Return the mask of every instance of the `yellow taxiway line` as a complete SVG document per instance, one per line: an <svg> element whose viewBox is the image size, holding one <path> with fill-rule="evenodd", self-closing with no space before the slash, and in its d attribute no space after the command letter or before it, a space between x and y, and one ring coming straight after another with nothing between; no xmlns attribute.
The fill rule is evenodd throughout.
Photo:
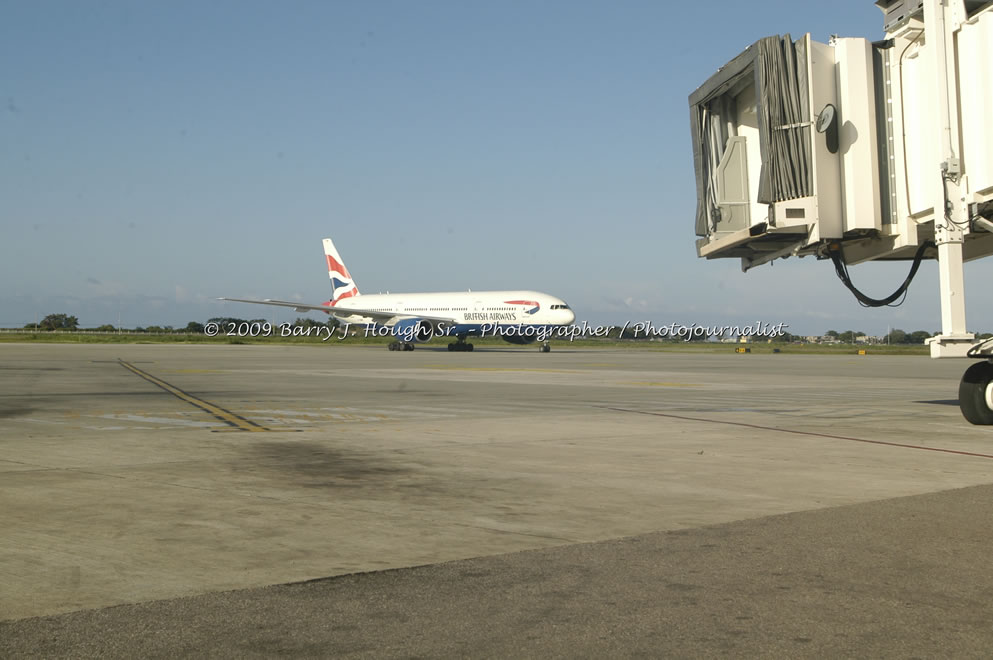
<svg viewBox="0 0 993 660"><path fill-rule="evenodd" d="M142 370L127 362L120 360L119 364L140 377L186 402L204 411L238 430L255 432L271 430L236 414L190 394Z"/></svg>

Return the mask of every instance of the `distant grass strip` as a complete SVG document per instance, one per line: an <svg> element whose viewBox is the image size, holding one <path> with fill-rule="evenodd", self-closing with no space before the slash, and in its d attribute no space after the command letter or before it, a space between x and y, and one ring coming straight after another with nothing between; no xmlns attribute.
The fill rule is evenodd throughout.
<svg viewBox="0 0 993 660"><path fill-rule="evenodd" d="M244 337L222 335L211 337L201 334L167 333L157 334L139 333L27 332L0 332L0 343L158 344L271 345L354 346L358 345L385 346L393 339L388 337L352 337L342 340L336 336L326 341L316 337ZM659 342L640 340L591 339L570 341L552 339L553 348L616 349L682 353L734 353L736 348L747 347L750 352L741 356L745 360L750 354L802 354L857 355L859 350L866 350L868 355L906 355L929 356L929 347L921 345L882 345L762 343L670 342ZM522 348L495 337L477 338L469 339L476 346ZM448 340L440 336L425 345L430 346L444 346ZM523 347L537 349L537 344Z"/></svg>

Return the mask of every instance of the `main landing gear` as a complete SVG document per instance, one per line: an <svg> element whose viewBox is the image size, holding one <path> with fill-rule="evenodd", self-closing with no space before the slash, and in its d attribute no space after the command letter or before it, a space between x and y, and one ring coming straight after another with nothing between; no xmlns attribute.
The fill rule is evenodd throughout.
<svg viewBox="0 0 993 660"><path fill-rule="evenodd" d="M548 341L544 341L540 347L539 346L539 351L545 353L550 352L550 345Z"/></svg>
<svg viewBox="0 0 993 660"><path fill-rule="evenodd" d="M413 351L415 347L413 343L405 342L393 341L388 346L389 351Z"/></svg>
<svg viewBox="0 0 993 660"><path fill-rule="evenodd" d="M456 342L450 342L447 349L451 352L462 352L466 351L470 352L473 351L473 344L466 342L464 335L458 337Z"/></svg>
<svg viewBox="0 0 993 660"><path fill-rule="evenodd" d="M972 364L965 372L960 382L959 393L959 404L964 417L972 424L983 425L993 425L993 362L985 361Z"/></svg>

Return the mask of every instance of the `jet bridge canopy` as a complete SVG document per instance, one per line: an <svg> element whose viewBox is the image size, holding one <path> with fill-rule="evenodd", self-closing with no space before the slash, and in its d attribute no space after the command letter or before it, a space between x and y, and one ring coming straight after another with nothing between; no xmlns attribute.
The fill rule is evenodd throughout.
<svg viewBox="0 0 993 660"><path fill-rule="evenodd" d="M717 229L739 229L749 225L749 209L734 208L752 201L767 204L811 195L810 110L808 75L808 37L793 43L788 35L784 37L768 37L757 41L713 76L690 96L693 141L698 197L696 231L701 237ZM752 161L761 164L757 171L748 172L749 155Z"/></svg>

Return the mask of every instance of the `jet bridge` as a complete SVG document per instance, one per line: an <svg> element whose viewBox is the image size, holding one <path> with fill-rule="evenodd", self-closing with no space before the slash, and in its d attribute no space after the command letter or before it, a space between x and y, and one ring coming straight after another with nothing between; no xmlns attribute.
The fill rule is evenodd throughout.
<svg viewBox="0 0 993 660"><path fill-rule="evenodd" d="M695 224L699 257L738 258L743 270L791 256L831 260L840 279L865 306L889 305L902 297L923 259L936 259L939 263L942 333L929 341L932 357L982 358L967 371L960 385L960 406L969 422L993 425L993 342L979 342L966 330L963 263L993 254L993 2L962 0L877 0L884 15L885 38L875 42L860 38L834 38L827 44L788 35L761 38L719 70L689 96L697 201ZM847 266L873 260L907 262L909 277L891 296L876 300L860 292L848 276Z"/></svg>

